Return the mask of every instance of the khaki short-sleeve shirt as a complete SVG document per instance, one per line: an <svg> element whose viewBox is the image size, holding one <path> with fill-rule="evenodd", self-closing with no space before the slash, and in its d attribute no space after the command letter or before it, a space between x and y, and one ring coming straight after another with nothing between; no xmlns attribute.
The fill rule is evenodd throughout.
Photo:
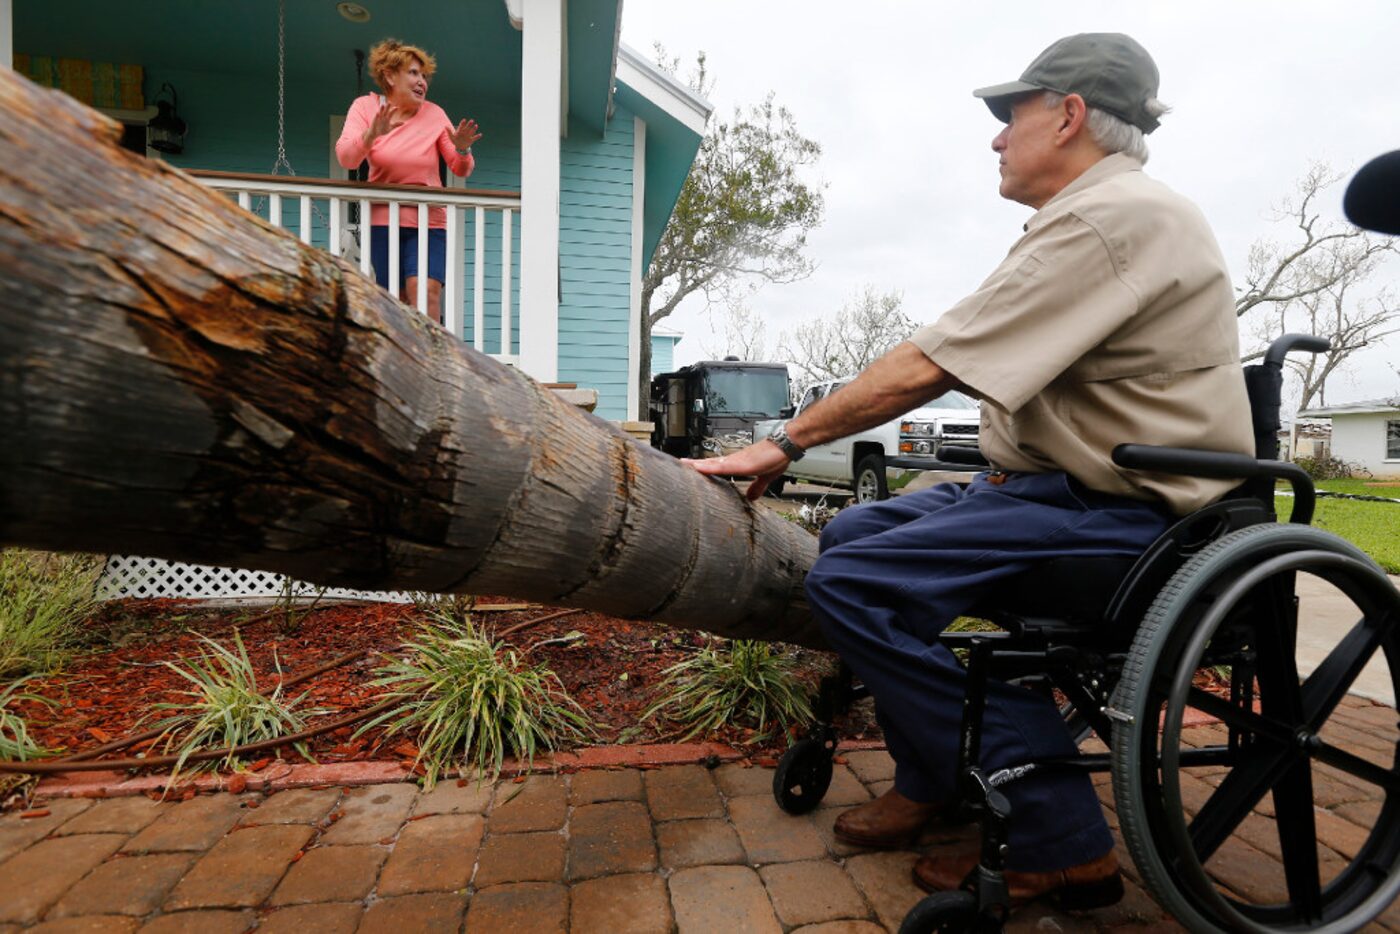
<svg viewBox="0 0 1400 934"><path fill-rule="evenodd" d="M1051 199L1026 223L1025 234L989 278L975 291L910 340L982 401L981 451L997 469L1022 471L1063 470L1092 489L1142 500L1163 500L1179 515L1204 506L1234 487L1235 482L1124 470L1111 463L1112 448L1130 442L1253 453L1249 407L1242 376L1232 287L1222 254L1203 216L1193 204L1144 174L1138 161L1117 153L1100 161Z"/></svg>

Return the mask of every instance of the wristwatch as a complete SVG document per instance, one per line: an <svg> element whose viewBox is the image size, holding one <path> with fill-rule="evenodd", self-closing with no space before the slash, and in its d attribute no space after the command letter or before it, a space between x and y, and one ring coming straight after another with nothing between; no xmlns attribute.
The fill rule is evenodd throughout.
<svg viewBox="0 0 1400 934"><path fill-rule="evenodd" d="M788 459L794 462L800 460L805 454L805 449L792 440L786 432L786 424L778 426L768 437L770 441L776 444Z"/></svg>

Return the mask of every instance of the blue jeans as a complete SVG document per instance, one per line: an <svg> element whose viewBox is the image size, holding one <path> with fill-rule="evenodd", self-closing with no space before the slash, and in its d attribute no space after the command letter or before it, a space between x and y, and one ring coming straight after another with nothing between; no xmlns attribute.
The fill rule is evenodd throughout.
<svg viewBox="0 0 1400 934"><path fill-rule="evenodd" d="M806 580L806 589L817 620L833 647L872 693L888 749L896 763L895 788L914 801L934 802L952 799L957 792L956 755L967 675L952 653L936 640L950 622L1036 562L1063 556L1138 556L1173 519L1163 507L1093 492L1060 472L1010 475L999 486L980 476L965 489L949 483L881 502L844 509L822 532L820 554ZM1108 853L1114 844L1089 777L1083 773L1046 772L1002 786L1013 807L1007 867L1035 872L1062 869ZM1042 695L995 680L989 682L982 745L982 764L988 771L1045 756L1074 754L1076 748L1054 704Z"/></svg>

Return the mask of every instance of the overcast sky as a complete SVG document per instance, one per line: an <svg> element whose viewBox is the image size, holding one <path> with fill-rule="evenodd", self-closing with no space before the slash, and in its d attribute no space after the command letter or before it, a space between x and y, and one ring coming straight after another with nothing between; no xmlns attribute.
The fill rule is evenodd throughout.
<svg viewBox="0 0 1400 934"><path fill-rule="evenodd" d="M738 0L625 0L622 40L647 54L658 41L688 62L702 49L718 82L710 95L719 115L760 99L769 90L794 113L799 129L825 149L814 177L825 183L826 220L810 239L810 256L820 264L810 280L763 287L749 303L766 316L769 345L803 318L832 312L866 285L903 292L906 311L918 322L930 321L977 285L1005 254L1031 210L997 196L997 159L989 144L1000 127L971 89L1014 79L1043 48L1060 36L1083 31L1122 31L1139 40L1154 56L1162 76L1160 97L1175 109L1151 137L1148 172L1199 203L1212 224L1239 283L1251 242L1271 234L1269 208L1287 195L1314 159L1349 173L1375 155L1400 147L1400 103L1394 65L1400 3L1164 0L1040 3L1011 0L983 4ZM1398 334L1328 383L1329 404L1400 392ZM692 362L720 345L700 299L691 299L662 325L686 334L677 349L677 364ZM1321 207L1339 219L1343 185L1335 186Z"/></svg>

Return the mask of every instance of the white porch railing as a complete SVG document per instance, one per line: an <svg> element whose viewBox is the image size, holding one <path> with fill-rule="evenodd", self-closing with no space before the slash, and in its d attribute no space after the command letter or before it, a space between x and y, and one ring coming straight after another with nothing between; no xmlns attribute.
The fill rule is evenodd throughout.
<svg viewBox="0 0 1400 934"><path fill-rule="evenodd" d="M273 224L296 232L301 240L356 263L363 274L372 278L369 219L372 206L388 204L389 282L399 282L400 207L416 207L418 228L428 228L430 206L447 210L446 247L447 260L443 290L443 326L479 350L513 366L518 362L518 333L512 312L518 305L518 194L470 191L212 171L195 171L190 174L211 187L229 193L239 205ZM422 313L428 308L428 275L417 276L417 295L410 297ZM417 238L418 269L428 269L428 237Z"/></svg>

